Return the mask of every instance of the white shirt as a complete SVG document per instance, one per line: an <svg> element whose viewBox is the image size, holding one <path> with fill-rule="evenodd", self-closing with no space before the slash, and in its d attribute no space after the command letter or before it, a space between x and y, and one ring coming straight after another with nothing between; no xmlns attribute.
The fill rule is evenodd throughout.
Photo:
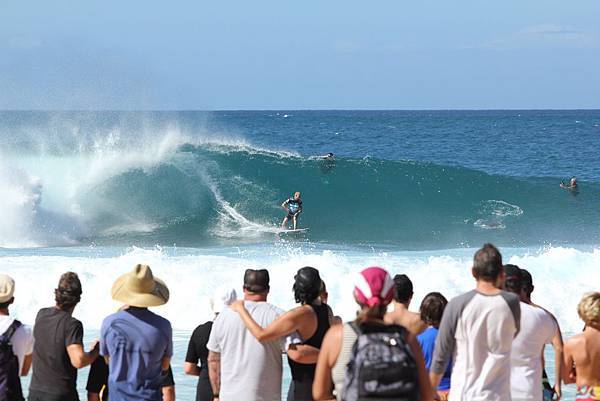
<svg viewBox="0 0 600 401"><path fill-rule="evenodd" d="M444 312L440 326L431 367L432 372L443 374L452 355L454 355L454 360L449 397L450 401L511 401L510 366L511 347L515 336L519 332L520 314L519 300L516 295L502 291L496 295L485 295L474 290L451 300Z"/></svg>
<svg viewBox="0 0 600 401"><path fill-rule="evenodd" d="M282 354L288 342L295 342L288 338L261 343L248 331L239 314L226 307L216 318L213 324L207 347L212 352L220 353L221 375L221 388L219 393L221 401L281 401L282 374ZM282 310L266 302L259 302L245 301L245 307L256 322L263 328L267 326L283 313Z"/></svg>
<svg viewBox="0 0 600 401"><path fill-rule="evenodd" d="M24 359L26 355L32 354L34 341L32 331L30 327L22 324L14 333L11 339L11 343L13 348L13 353L17 356L19 363L19 376L21 373ZM4 334L15 319L11 316L0 315L0 334Z"/></svg>
<svg viewBox="0 0 600 401"><path fill-rule="evenodd" d="M511 392L513 401L535 401L542 400L542 361L541 357L544 345L550 343L558 328L557 324L550 314L543 309L521 302L521 329L514 342L511 353Z"/></svg>

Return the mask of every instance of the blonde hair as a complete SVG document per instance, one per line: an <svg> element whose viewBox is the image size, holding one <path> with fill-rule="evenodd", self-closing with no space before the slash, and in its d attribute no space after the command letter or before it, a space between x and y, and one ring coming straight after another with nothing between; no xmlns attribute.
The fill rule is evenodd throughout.
<svg viewBox="0 0 600 401"><path fill-rule="evenodd" d="M587 325L595 327L600 329L600 292L591 292L584 295L579 303L577 308L579 316Z"/></svg>

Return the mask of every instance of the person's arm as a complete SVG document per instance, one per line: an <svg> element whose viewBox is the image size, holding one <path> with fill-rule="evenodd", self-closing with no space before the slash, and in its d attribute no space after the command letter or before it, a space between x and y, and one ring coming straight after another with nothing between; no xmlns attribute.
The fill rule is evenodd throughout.
<svg viewBox="0 0 600 401"><path fill-rule="evenodd" d="M288 199L282 203L281 206L283 208L288 211L289 211L288 206L287 206L289 202L289 199Z"/></svg>
<svg viewBox="0 0 600 401"><path fill-rule="evenodd" d="M563 355L562 380L566 384L572 384L576 382L576 373L574 365L574 361L571 348L571 341L573 340L569 340L564 344Z"/></svg>
<svg viewBox="0 0 600 401"><path fill-rule="evenodd" d="M343 325L337 325L331 327L326 334L323 340L318 359L315 372L312 389L312 393L314 401L327 401L336 399L333 393L334 387L331 374L331 370L336 362L341 348L343 337Z"/></svg>
<svg viewBox="0 0 600 401"><path fill-rule="evenodd" d="M188 362L184 362L184 366L183 366L185 374L195 376L199 376L201 371L201 368L196 364Z"/></svg>
<svg viewBox="0 0 600 401"><path fill-rule="evenodd" d="M97 340L92 343L91 348L89 352L85 352L81 344L71 344L66 347L69 358L72 366L76 368L76 369L80 369L91 364L99 355L98 341Z"/></svg>
<svg viewBox="0 0 600 401"><path fill-rule="evenodd" d="M168 369L170 365L171 356L164 356L161 361L161 367L163 371Z"/></svg>
<svg viewBox="0 0 600 401"><path fill-rule="evenodd" d="M474 293L473 291L453 300L448 304L444 311L440 325L438 335L435 342L435 347L429 374L431 385L433 389L437 389L451 359L455 346L455 333L457 322L463 309L464 305L471 300Z"/></svg>
<svg viewBox="0 0 600 401"><path fill-rule="evenodd" d="M218 399L220 390L221 380L220 374L221 374L220 354L209 350L208 359L209 373L209 377L214 396L215 399Z"/></svg>
<svg viewBox="0 0 600 401"><path fill-rule="evenodd" d="M30 354L24 356L22 367L20 375L23 376L27 376L31 367L32 361L32 354Z"/></svg>
<svg viewBox="0 0 600 401"><path fill-rule="evenodd" d="M558 325L556 331L552 339L552 345L554 349L555 357L555 377L554 390L559 400L562 396L562 392L561 381L563 365L563 341L560 329Z"/></svg>
<svg viewBox="0 0 600 401"><path fill-rule="evenodd" d="M302 322L302 317L305 312L302 307L296 308L281 315L267 327L263 328L258 324L255 321L245 307L244 302L245 301L239 300L231 304L231 308L239 314L247 328L256 339L261 342L265 342L277 339L296 331Z"/></svg>
<svg viewBox="0 0 600 401"><path fill-rule="evenodd" d="M199 376L201 369L201 367L197 365L200 358L196 350L196 343L199 343L201 338L200 333L202 326L198 326L194 331L191 337L189 342L184 364L183 366L185 374L195 376ZM203 344L205 346L207 345Z"/></svg>
<svg viewBox="0 0 600 401"><path fill-rule="evenodd" d="M91 392L88 391L87 396L87 400L90 401L101 401L100 399L100 395L99 393Z"/></svg>
<svg viewBox="0 0 600 401"><path fill-rule="evenodd" d="M317 348L309 345L301 344L291 344L287 351L287 354L289 358L298 363L305 364L313 364L317 363L318 358L320 350Z"/></svg>
<svg viewBox="0 0 600 401"><path fill-rule="evenodd" d="M165 401L174 401L176 400L175 393L175 386L173 385L169 385L171 386L166 386L162 387L162 400Z"/></svg>
<svg viewBox="0 0 600 401"><path fill-rule="evenodd" d="M420 400L423 401L433 401L434 397L437 393L434 388L430 382L421 348L418 343L415 335L409 332L407 333L407 342L415 359L417 365L419 386Z"/></svg>

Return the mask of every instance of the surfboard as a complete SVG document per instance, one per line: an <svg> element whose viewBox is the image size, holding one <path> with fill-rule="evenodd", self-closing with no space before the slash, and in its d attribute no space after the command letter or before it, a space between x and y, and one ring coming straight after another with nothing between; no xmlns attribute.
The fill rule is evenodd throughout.
<svg viewBox="0 0 600 401"><path fill-rule="evenodd" d="M298 233L305 232L309 230L308 228L302 228L298 229L284 229L279 232L281 233Z"/></svg>

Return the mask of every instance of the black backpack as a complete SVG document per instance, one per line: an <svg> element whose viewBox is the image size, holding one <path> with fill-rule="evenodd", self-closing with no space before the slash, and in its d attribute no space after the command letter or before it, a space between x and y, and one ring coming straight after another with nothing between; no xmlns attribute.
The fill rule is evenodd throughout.
<svg viewBox="0 0 600 401"><path fill-rule="evenodd" d="M19 362L17 357L14 353L12 348L11 339L17 329L22 325L18 320L14 320L7 330L0 337L0 401L24 401L19 374Z"/></svg>
<svg viewBox="0 0 600 401"><path fill-rule="evenodd" d="M406 329L400 326L382 326L381 330L372 332L363 332L357 324L353 322L349 325L356 333L358 337L353 347L353 353L347 367L342 399L344 401L418 401L420 397L418 382L418 372L416 362L410 348L405 339Z"/></svg>

